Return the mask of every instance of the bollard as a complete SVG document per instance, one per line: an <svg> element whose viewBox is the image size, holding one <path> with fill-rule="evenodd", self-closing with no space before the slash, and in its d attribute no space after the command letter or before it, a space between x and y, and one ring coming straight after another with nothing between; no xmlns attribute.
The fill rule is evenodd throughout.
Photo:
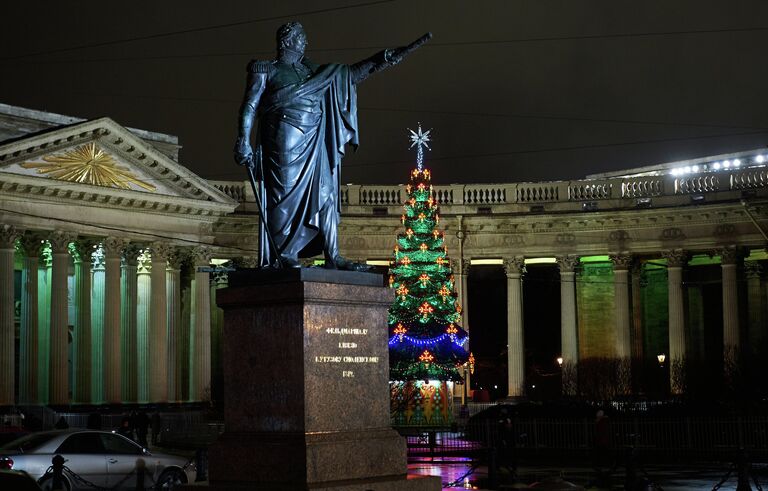
<svg viewBox="0 0 768 491"><path fill-rule="evenodd" d="M492 490L498 489L498 473L497 450L494 446L489 449L488 472L488 487Z"/></svg>
<svg viewBox="0 0 768 491"><path fill-rule="evenodd" d="M737 470L738 474L738 481L736 491L751 491L750 480L750 461L749 463L745 449L741 448L739 453Z"/></svg>
<svg viewBox="0 0 768 491"><path fill-rule="evenodd" d="M145 489L144 485L146 472L146 463L144 459L137 459L136 464L136 491L142 491Z"/></svg>
<svg viewBox="0 0 768 491"><path fill-rule="evenodd" d="M195 459L196 469L197 469L195 482L207 481L207 464L208 466L207 450L203 448L196 449Z"/></svg>
<svg viewBox="0 0 768 491"><path fill-rule="evenodd" d="M63 476L63 469L65 460L62 456L57 454L52 459L53 474L52 481L52 491L64 491L65 489L64 481Z"/></svg>

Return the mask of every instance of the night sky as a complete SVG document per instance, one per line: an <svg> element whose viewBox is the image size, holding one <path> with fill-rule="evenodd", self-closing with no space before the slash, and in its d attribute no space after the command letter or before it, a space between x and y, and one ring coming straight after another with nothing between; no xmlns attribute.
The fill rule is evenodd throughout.
<svg viewBox="0 0 768 491"><path fill-rule="evenodd" d="M205 178L243 180L245 173L232 162L231 150L236 134L236 116L244 86L246 64L251 58L269 59L274 56L274 31L284 22L297 19L305 25L310 44L308 54L312 61L354 63L383 48L406 44L429 30L434 40L401 64L368 80L359 87L361 147L344 161L343 182L388 184L403 182L416 157L408 150L407 129L421 122L425 128L433 128L433 151L426 155L436 183L560 180L668 161L762 147L768 145L768 115L764 85L768 77L768 1L509 1L345 1L108 2L14 2L3 6L3 27L0 31L0 102L86 118L109 116L122 125L179 135L182 145L181 162Z"/></svg>

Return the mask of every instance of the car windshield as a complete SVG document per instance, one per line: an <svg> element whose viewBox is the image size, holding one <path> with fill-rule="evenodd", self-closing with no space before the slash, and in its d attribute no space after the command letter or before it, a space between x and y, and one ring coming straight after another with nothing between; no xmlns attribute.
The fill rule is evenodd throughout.
<svg viewBox="0 0 768 491"><path fill-rule="evenodd" d="M30 451L40 446L48 441L56 433L34 433L17 439L0 446L0 451L21 451L22 453Z"/></svg>

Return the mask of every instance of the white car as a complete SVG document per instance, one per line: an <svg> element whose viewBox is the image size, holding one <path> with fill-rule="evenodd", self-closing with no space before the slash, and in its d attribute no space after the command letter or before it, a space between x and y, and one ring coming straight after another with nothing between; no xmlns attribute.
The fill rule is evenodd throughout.
<svg viewBox="0 0 768 491"><path fill-rule="evenodd" d="M52 458L59 454L65 459L63 476L67 490L103 488L133 490L137 488L137 478L143 468L145 489L174 489L177 485L195 481L196 471L194 466L184 457L149 452L131 440L115 433L89 430L65 430L33 433L8 443L0 447L0 468L24 470L39 482L44 491L52 488L52 474L46 473L52 464Z"/></svg>

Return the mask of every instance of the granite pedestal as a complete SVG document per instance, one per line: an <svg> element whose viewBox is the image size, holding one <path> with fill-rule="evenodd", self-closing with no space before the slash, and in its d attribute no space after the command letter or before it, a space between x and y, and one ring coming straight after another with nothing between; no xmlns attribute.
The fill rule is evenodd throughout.
<svg viewBox="0 0 768 491"><path fill-rule="evenodd" d="M255 489L286 490L318 489L348 491L440 490L440 479L435 477L406 477L406 445L404 439L391 429L389 415L387 310L393 295L384 285L382 275L308 268L276 271L241 271L231 275L229 288L218 291L218 304L224 311L223 351L225 390L225 433L209 450L209 489L222 490Z"/></svg>

